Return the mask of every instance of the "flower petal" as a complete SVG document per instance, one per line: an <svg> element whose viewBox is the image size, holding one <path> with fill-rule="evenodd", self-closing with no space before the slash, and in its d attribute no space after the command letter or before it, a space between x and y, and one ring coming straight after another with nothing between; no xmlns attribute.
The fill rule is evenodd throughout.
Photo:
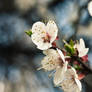
<svg viewBox="0 0 92 92"><path fill-rule="evenodd" d="M43 39L41 38L45 37L46 33L46 29L47 31L45 24L41 22L37 22L33 24L32 29L32 34L31 38L32 36L32 41L37 45L41 45L39 44L43 43Z"/></svg>
<svg viewBox="0 0 92 92"><path fill-rule="evenodd" d="M64 74L67 70L67 66L68 62L65 62L64 66L62 67L58 67L56 70L54 78L54 84L57 86L62 82L64 78Z"/></svg>
<svg viewBox="0 0 92 92"><path fill-rule="evenodd" d="M47 31L45 24L44 23L39 21L39 22L34 23L32 27L32 33L46 33L46 29Z"/></svg>
<svg viewBox="0 0 92 92"><path fill-rule="evenodd" d="M81 37L80 40L80 44L84 49L85 47L85 43L83 39Z"/></svg>
<svg viewBox="0 0 92 92"><path fill-rule="evenodd" d="M56 55L57 57L58 54L56 50L52 49L47 49L49 50L45 50L42 52L46 55Z"/></svg>
<svg viewBox="0 0 92 92"><path fill-rule="evenodd" d="M58 30L56 23L52 20L50 20L47 24L47 32L51 37L51 43L55 40L57 36Z"/></svg>
<svg viewBox="0 0 92 92"><path fill-rule="evenodd" d="M87 48L83 49L83 51L79 51L79 57L83 57L84 56L88 53L89 49L90 48Z"/></svg>
<svg viewBox="0 0 92 92"><path fill-rule="evenodd" d="M85 48L85 44L83 39L81 37L80 42L80 43L75 44L74 48L77 48L79 55L79 57L83 57L84 56L88 53L89 49L90 48Z"/></svg>
<svg viewBox="0 0 92 92"><path fill-rule="evenodd" d="M50 71L55 69L56 67L52 62L52 64L49 62L53 60L49 57L47 56L46 55L42 61L41 60L42 68L46 70L46 71Z"/></svg>
<svg viewBox="0 0 92 92"><path fill-rule="evenodd" d="M76 81L72 81L74 80L72 79L68 80L65 80L61 85L61 86L64 91L65 92L80 92L79 88L78 87L75 82Z"/></svg>
<svg viewBox="0 0 92 92"><path fill-rule="evenodd" d="M42 52L46 55L43 59L41 63L42 63L42 66L45 70L50 71L56 69L57 65L58 67L60 63L61 65L61 61L59 59L59 55L57 51L53 49L47 49L49 50L45 50Z"/></svg>
<svg viewBox="0 0 92 92"><path fill-rule="evenodd" d="M69 70L68 68L65 74L64 80L62 81L61 86L64 91L65 92L80 92L81 88L81 84L79 80L78 82L78 78L77 80L78 77L74 68L72 66ZM77 82L76 83L76 81L77 81Z"/></svg>
<svg viewBox="0 0 92 92"><path fill-rule="evenodd" d="M88 4L88 10L90 15L92 16L92 2L91 0Z"/></svg>
<svg viewBox="0 0 92 92"><path fill-rule="evenodd" d="M61 50L57 48L57 50L59 54L61 57L61 58L65 64L65 58Z"/></svg>
<svg viewBox="0 0 92 92"><path fill-rule="evenodd" d="M51 47L53 46L49 43L42 43L42 42L36 47L41 50L46 50Z"/></svg>
<svg viewBox="0 0 92 92"><path fill-rule="evenodd" d="M80 91L82 90L82 86L80 81L76 78L75 79L76 83Z"/></svg>

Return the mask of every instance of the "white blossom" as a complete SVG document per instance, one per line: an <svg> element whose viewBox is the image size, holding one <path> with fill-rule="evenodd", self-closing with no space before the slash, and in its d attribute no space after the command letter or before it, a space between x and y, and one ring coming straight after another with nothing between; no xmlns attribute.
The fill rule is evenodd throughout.
<svg viewBox="0 0 92 92"><path fill-rule="evenodd" d="M65 73L63 81L61 82L61 86L64 91L65 92L81 92L82 88L81 82L78 80L78 76L75 69L72 67L69 69L67 69L66 73Z"/></svg>
<svg viewBox="0 0 92 92"><path fill-rule="evenodd" d="M42 50L46 50L51 47L52 47L52 44L55 40L57 36L58 30L57 26L55 22L50 20L50 22L49 20L46 26L45 24L41 22L37 22L33 24L32 29L32 40L34 44L36 44L38 49Z"/></svg>
<svg viewBox="0 0 92 92"><path fill-rule="evenodd" d="M79 57L83 57L84 56L88 53L89 50L90 49L85 47L85 43L83 39L81 38L79 43L75 44L74 48L77 48L79 56Z"/></svg>
<svg viewBox="0 0 92 92"><path fill-rule="evenodd" d="M42 66L42 68L48 71L50 71L56 69L58 67L62 67L63 63L63 59L62 58L58 52L58 50L50 49L49 49L42 52L46 55L41 62ZM63 57L64 57L64 56L63 55Z"/></svg>
<svg viewBox="0 0 92 92"><path fill-rule="evenodd" d="M91 0L88 4L88 10L90 15L92 16L92 2Z"/></svg>

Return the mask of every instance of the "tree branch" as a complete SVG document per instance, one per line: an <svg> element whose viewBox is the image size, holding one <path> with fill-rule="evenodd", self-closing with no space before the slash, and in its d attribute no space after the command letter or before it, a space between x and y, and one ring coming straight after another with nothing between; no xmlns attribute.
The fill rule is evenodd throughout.
<svg viewBox="0 0 92 92"><path fill-rule="evenodd" d="M75 56L71 57L75 60L76 60L81 64L82 64L85 69L86 69L87 73L88 74L92 74L92 70L90 68L86 63L82 62L80 58Z"/></svg>

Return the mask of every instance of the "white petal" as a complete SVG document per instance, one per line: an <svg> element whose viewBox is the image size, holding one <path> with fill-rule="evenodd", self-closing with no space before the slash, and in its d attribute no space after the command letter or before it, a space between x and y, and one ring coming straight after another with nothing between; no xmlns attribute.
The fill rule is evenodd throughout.
<svg viewBox="0 0 92 92"><path fill-rule="evenodd" d="M52 47L52 44L48 43L43 43L41 42L37 47L38 49L43 50L47 50L48 48Z"/></svg>
<svg viewBox="0 0 92 92"><path fill-rule="evenodd" d="M87 54L89 50L89 48L85 48L85 49L82 50L84 51L79 51L79 57L83 57L83 56L87 55Z"/></svg>
<svg viewBox="0 0 92 92"><path fill-rule="evenodd" d="M61 85L61 86L64 91L65 92L80 92L80 91L78 87L73 80L73 79L69 80L65 80Z"/></svg>
<svg viewBox="0 0 92 92"><path fill-rule="evenodd" d="M47 31L48 33L51 37L51 42L52 42L56 39L58 31L58 29L56 23L54 21L50 20L47 24Z"/></svg>
<svg viewBox="0 0 92 92"><path fill-rule="evenodd" d="M63 61L59 59L60 56L58 52L56 51L58 50L51 49L47 49L49 50L45 50L42 52L46 55L42 61L42 67L46 70L53 70L57 68L55 67L61 66L63 62L61 62Z"/></svg>
<svg viewBox="0 0 92 92"><path fill-rule="evenodd" d="M46 55L56 55L57 57L57 53L58 54L56 50L52 49L47 49L49 50L45 50L42 52Z"/></svg>
<svg viewBox="0 0 92 92"><path fill-rule="evenodd" d="M78 78L76 77L77 75L75 69L72 67L71 69L67 69L67 71L66 71L64 79L61 84L62 88L64 91L65 92L80 92L81 85L80 84L78 80L76 84L76 82L77 81L73 80ZM74 77L74 79L72 78ZM79 84L79 85L78 86L78 84ZM79 87L80 87L80 88L79 89Z"/></svg>
<svg viewBox="0 0 92 92"><path fill-rule="evenodd" d="M31 37L32 37L32 41L37 45L39 45L44 42L42 38L45 37L46 33L46 27L44 23L40 22L37 22L33 24L32 29L32 33L33 33Z"/></svg>
<svg viewBox="0 0 92 92"><path fill-rule="evenodd" d="M62 52L62 51L57 48L57 50L59 54L61 57L61 58L65 64L65 58Z"/></svg>
<svg viewBox="0 0 92 92"><path fill-rule="evenodd" d="M80 39L80 47L81 45L84 49L85 47L85 43L83 39L81 37Z"/></svg>
<svg viewBox="0 0 92 92"><path fill-rule="evenodd" d="M69 70L68 68L65 74L66 78L66 79L70 79L72 76L73 74L74 78L76 76L77 77L76 71L72 66Z"/></svg>
<svg viewBox="0 0 92 92"><path fill-rule="evenodd" d="M71 67L72 71L73 74L75 78L78 78L78 76L76 72L75 68Z"/></svg>
<svg viewBox="0 0 92 92"><path fill-rule="evenodd" d="M80 81L76 78L75 79L76 83L80 91L82 90L82 86Z"/></svg>
<svg viewBox="0 0 92 92"><path fill-rule="evenodd" d="M54 80L54 84L57 86L58 85L63 81L64 77L64 73L61 67L59 68L57 68L55 73Z"/></svg>
<svg viewBox="0 0 92 92"><path fill-rule="evenodd" d="M5 85L1 80L0 83L0 92L5 92Z"/></svg>
<svg viewBox="0 0 92 92"><path fill-rule="evenodd" d="M91 0L88 4L88 10L90 15L92 16L92 2Z"/></svg>
<svg viewBox="0 0 92 92"><path fill-rule="evenodd" d="M90 48L85 48L85 44L83 39L81 37L80 42L80 43L75 44L74 48L78 48L77 49L79 53L79 57L83 57L84 56L88 53L89 49Z"/></svg>
<svg viewBox="0 0 92 92"><path fill-rule="evenodd" d="M42 61L41 60L42 68L46 70L46 71L50 71L55 69L57 67L53 64L48 63L51 61L51 60L52 59L47 56L46 55Z"/></svg>
<svg viewBox="0 0 92 92"><path fill-rule="evenodd" d="M54 83L57 87L64 79L64 75L67 70L67 66L68 62L65 62L64 66L62 67L58 67L56 70L54 78Z"/></svg>
<svg viewBox="0 0 92 92"><path fill-rule="evenodd" d="M32 29L32 33L44 33L45 32L46 34L46 29L47 31L45 24L41 22L37 22L33 24Z"/></svg>

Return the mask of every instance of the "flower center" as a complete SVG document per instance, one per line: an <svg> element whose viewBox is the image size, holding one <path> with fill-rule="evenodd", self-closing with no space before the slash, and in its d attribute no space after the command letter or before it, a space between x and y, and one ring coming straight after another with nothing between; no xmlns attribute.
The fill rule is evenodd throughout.
<svg viewBox="0 0 92 92"><path fill-rule="evenodd" d="M46 42L50 43L51 36L50 36L47 32L45 37L42 37L42 38L45 44Z"/></svg>
<svg viewBox="0 0 92 92"><path fill-rule="evenodd" d="M58 63L62 68L63 64L64 64L62 59L60 58L62 57L58 57Z"/></svg>

